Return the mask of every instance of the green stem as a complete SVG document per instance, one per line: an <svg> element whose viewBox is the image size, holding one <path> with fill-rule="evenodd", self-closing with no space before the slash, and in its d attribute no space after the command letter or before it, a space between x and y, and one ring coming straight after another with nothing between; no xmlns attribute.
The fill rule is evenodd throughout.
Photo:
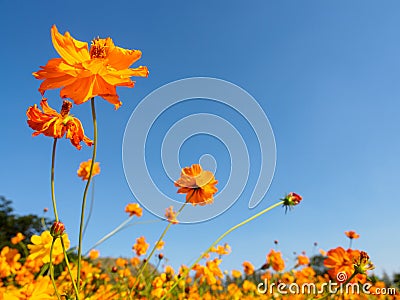
<svg viewBox="0 0 400 300"><path fill-rule="evenodd" d="M85 188L83 196L81 211L80 225L79 230L78 256L77 277L77 286L79 291L80 285L80 275L82 255L82 239L83 235L84 217L85 213L86 201L88 191L91 181L96 157L97 145L97 124L95 108L94 97L91 100L91 106L93 123L94 133L94 142L93 146L92 159L90 168L89 175Z"/></svg>
<svg viewBox="0 0 400 300"><path fill-rule="evenodd" d="M90 248L85 254L86 255L93 249L115 234L125 226L134 216L133 214L132 216L127 219L124 221L118 226L113 230L102 238L91 247Z"/></svg>
<svg viewBox="0 0 400 300"><path fill-rule="evenodd" d="M54 273L53 258L53 250L56 239L56 238L53 237L51 246L50 251L50 276L55 292L58 299L59 300L61 300L61 297L57 289L57 288L54 277Z"/></svg>
<svg viewBox="0 0 400 300"><path fill-rule="evenodd" d="M178 285L181 280L185 278L195 265L200 262L200 261L204 256L206 254L216 245L226 236L233 231L242 226L255 219L278 206L282 205L285 201L280 201L275 204L267 208L247 219L236 225L232 227L224 233L211 244L206 251L201 254L197 259L183 274L171 287L167 292L160 300L165 299L166 296Z"/></svg>
<svg viewBox="0 0 400 300"><path fill-rule="evenodd" d="M169 222L156 243L153 248L149 255L147 257L144 263L141 267L137 275L134 283L131 289L130 294L132 295L134 289L135 289L138 279L142 274L148 263L150 258L151 258L155 251L159 242L161 241L173 223ZM181 207L176 214L176 218L179 215L188 202L189 202L190 198L181 206Z"/></svg>
<svg viewBox="0 0 400 300"><path fill-rule="evenodd" d="M71 270L69 261L65 245L63 240L62 237L60 238L63 251L64 255L64 258L67 266L68 272L71 278L71 279L74 289L76 296L76 300L79 300L79 292Z"/></svg>
<svg viewBox="0 0 400 300"><path fill-rule="evenodd" d="M54 213L56 223L57 222L59 221L56 203L55 193L54 180L55 161L56 152L57 138L54 138L53 146L52 151L51 173L51 192L52 202Z"/></svg>

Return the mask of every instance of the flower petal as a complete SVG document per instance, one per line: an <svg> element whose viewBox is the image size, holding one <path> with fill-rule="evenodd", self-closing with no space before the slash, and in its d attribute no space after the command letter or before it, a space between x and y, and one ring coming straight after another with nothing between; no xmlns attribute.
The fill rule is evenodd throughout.
<svg viewBox="0 0 400 300"><path fill-rule="evenodd" d="M71 37L68 31L63 36L59 32L54 24L51 29L51 33L53 45L55 49L59 54L67 63L72 65L80 63L90 59L88 48L88 43L79 41Z"/></svg>

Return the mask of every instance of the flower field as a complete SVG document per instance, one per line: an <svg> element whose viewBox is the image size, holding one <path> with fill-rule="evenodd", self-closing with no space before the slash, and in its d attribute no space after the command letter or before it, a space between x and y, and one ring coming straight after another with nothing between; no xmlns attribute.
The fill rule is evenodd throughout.
<svg viewBox="0 0 400 300"><path fill-rule="evenodd" d="M234 270L221 269L222 260L236 251L223 240L226 236L235 234L235 230L259 218L268 218L269 213L290 214L293 209L300 209L305 200L300 191L287 193L274 204L229 228L205 249L199 249L200 255L189 265L182 264L178 270L169 265L163 252L169 245L163 241L171 226L179 226L181 213L188 207L200 208L213 205L218 189L218 179L214 173L197 163L182 168L180 177L173 182L177 192L185 199L179 207L165 205L164 228L153 247L144 235L139 235L132 247L132 257L114 259L106 263L95 248L83 254L83 236L87 219L88 194L93 183L93 176L101 176L102 168L97 160L98 130L95 101L106 101L113 105L112 109L123 109L116 87L134 87L131 77L149 77L149 71L146 66L130 67L141 58L141 51L126 49L116 46L111 38L96 38L90 44L73 38L69 32L61 34L55 25L51 29L52 43L59 56L51 59L32 75L41 82L39 92L42 97L39 106L35 103L26 110L27 124L33 132L32 136L44 135L53 141L50 163L50 185L53 220L48 225L43 217L41 233L27 236L17 230L0 251L0 300L41 299L75 300L142 299L339 299L400 299L398 285L373 275L374 259L368 255L368 249L357 249L354 244L361 236L355 231L344 232L349 241L348 247L339 246L331 249L319 249L318 243L313 244L317 254L295 253L295 263L291 264L283 254L278 241L274 242L275 246L265 253L265 264L255 266L250 257ZM57 208L57 196L55 191L57 151L57 142L63 138L69 139L75 151L91 146L92 157L80 164L77 175L85 184L81 204L78 245L74 248L69 238L69 231L60 220L63 212ZM75 105L87 106L92 118L94 137L86 136L82 123L73 113ZM144 213L140 203L128 203L125 208L127 219L122 225L134 219L140 219ZM58 99L45 99L46 92L53 89L61 90ZM95 246L117 233L123 227L118 227Z"/></svg>

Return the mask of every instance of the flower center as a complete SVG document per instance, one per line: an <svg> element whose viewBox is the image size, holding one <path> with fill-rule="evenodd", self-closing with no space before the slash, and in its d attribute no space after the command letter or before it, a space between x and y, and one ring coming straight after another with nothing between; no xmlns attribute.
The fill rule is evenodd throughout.
<svg viewBox="0 0 400 300"><path fill-rule="evenodd" d="M62 117L64 117L68 115L70 111L70 110L72 107L72 103L70 101L64 100L62 106L61 111L60 113Z"/></svg>
<svg viewBox="0 0 400 300"><path fill-rule="evenodd" d="M90 50L90 54L91 58L105 58L107 55L107 48L108 48L107 44L106 39L103 39L97 38L93 40L92 41L92 42Z"/></svg>

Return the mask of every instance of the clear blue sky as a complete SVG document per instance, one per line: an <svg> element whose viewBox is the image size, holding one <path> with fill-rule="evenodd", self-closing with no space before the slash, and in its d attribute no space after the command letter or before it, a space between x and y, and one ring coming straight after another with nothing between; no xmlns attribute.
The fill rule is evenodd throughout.
<svg viewBox="0 0 400 300"><path fill-rule="evenodd" d="M13 201L16 212L41 214L44 207L51 208L49 177L52 139L40 136L32 139L25 115L27 107L41 101L37 89L40 83L30 74L56 55L50 40L50 28L55 23L61 32L69 31L76 39L88 41L97 36L111 36L118 46L143 50L143 56L139 63L150 67L149 79L138 79L135 89L118 89L124 105L117 111L106 101L98 99L99 143L98 159L101 163L102 173L96 179L96 202L92 219L84 243L87 248L126 218L124 206L135 200L125 180L121 155L124 130L132 111L146 95L166 83L187 77L206 76L224 79L244 88L258 100L268 116L274 130L277 146L276 174L266 198L255 210L246 208L252 187L247 187L243 195L231 209L217 218L200 224L174 226L167 235L165 254L173 266L190 262L218 236L231 226L273 203L286 192L294 191L303 195L304 201L293 211L285 215L283 209L277 209L224 239L234 250L223 262L223 269L240 269L242 261L249 260L259 267L276 239L290 267L293 261L292 251L313 253L313 243L326 250L340 245L349 246L343 231L354 229L362 236L353 246L368 252L377 267L377 272L400 272L398 227L400 206L397 195L399 185L400 151L398 114L400 110L400 3L396 1L247 1L202 1L197 3L186 1L112 1L70 1L62 3L51 1L18 1L0 0L0 11L3 105L2 109L0 193ZM56 191L61 219L65 222L72 244L76 244L83 182L74 175L80 162L89 158L91 152L86 146L79 152L64 139L59 145L56 170ZM98 248L103 256L132 256L131 248L137 237L143 235L154 244L166 223L131 226ZM224 148L199 136L197 141L189 141L182 152L181 162L189 164L195 163L201 153L211 152L226 164ZM89 105L74 106L74 114L82 119L88 135L92 138ZM182 111L213 110L213 104L205 102L200 106L194 102ZM240 118L221 109L221 114L243 129ZM58 92L48 93L50 105L60 104ZM220 172L221 186L226 183L227 173ZM156 219L152 214L145 212L142 220Z"/></svg>

